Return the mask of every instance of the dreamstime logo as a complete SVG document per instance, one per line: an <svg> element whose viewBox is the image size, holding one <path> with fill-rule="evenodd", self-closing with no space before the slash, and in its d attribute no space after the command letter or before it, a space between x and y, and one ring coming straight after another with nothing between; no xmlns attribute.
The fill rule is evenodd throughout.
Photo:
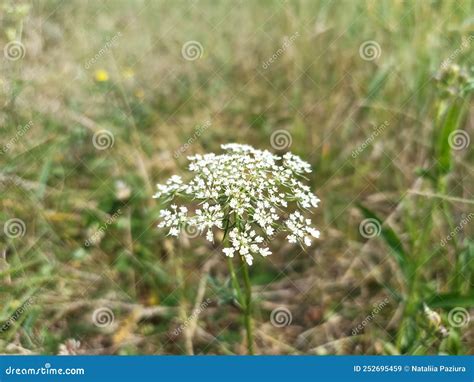
<svg viewBox="0 0 474 382"><path fill-rule="evenodd" d="M96 309L93 313L92 318L92 322L98 327L103 328L112 325L115 319L114 314L112 310L106 307Z"/></svg>
<svg viewBox="0 0 474 382"><path fill-rule="evenodd" d="M459 47L454 50L441 64L441 68L445 70L454 62L457 56L466 51L469 50L469 49L471 45L474 40L474 35L471 35L467 38L463 38L462 42Z"/></svg>
<svg viewBox="0 0 474 382"><path fill-rule="evenodd" d="M448 142L450 147L454 150L459 151L457 150L462 150L468 147L470 143L470 138L468 134L463 130L459 129L452 132L451 132L448 138Z"/></svg>
<svg viewBox="0 0 474 382"><path fill-rule="evenodd" d="M208 298L202 303L201 303L199 307L194 310L193 311L191 315L180 325L172 332L172 336L176 337L187 327L188 327L191 322L203 311L207 308L212 301L212 300Z"/></svg>
<svg viewBox="0 0 474 382"><path fill-rule="evenodd" d="M352 331L352 335L356 335L366 327L380 312L385 306L389 304L389 299L385 298L383 301L375 305L375 306L368 316L366 316L362 322L355 327Z"/></svg>
<svg viewBox="0 0 474 382"><path fill-rule="evenodd" d="M115 213L106 220L105 223L100 226L84 243L86 247L99 243L105 234L105 233L109 226L113 224L123 212L119 208Z"/></svg>
<svg viewBox="0 0 474 382"><path fill-rule="evenodd" d="M467 325L470 321L470 315L466 308L459 307L454 307L448 314L448 321L451 326L456 327L462 327Z"/></svg>
<svg viewBox="0 0 474 382"><path fill-rule="evenodd" d="M53 376L62 375L85 375L85 368L53 368L49 362L45 363L43 367L27 367L29 368L23 367L24 368L8 366L5 370L5 375L16 375L20 376L31 375L55 375Z"/></svg>
<svg viewBox="0 0 474 382"><path fill-rule="evenodd" d="M107 53L114 47L118 46L118 44L117 40L122 36L121 32L116 33L112 38L107 38L106 42L96 54L85 63L84 68L87 70L91 68L103 55Z"/></svg>
<svg viewBox="0 0 474 382"><path fill-rule="evenodd" d="M194 61L202 57L204 52L204 49L201 43L197 41L192 40L184 43L182 47L181 52L183 58L189 61Z"/></svg>
<svg viewBox="0 0 474 382"><path fill-rule="evenodd" d="M12 41L8 43L7 43L4 48L4 57L9 60L12 61L16 61L22 59L25 55L26 50L23 44L19 41Z"/></svg>
<svg viewBox="0 0 474 382"><path fill-rule="evenodd" d="M175 151L174 156L175 159L178 159L181 155L182 154L188 150L189 148L203 133L205 131L211 126L211 122L212 121L208 120L203 123L204 124L198 125L195 129L195 131L192 137L188 139L188 141L182 145L179 149Z"/></svg>
<svg viewBox="0 0 474 382"><path fill-rule="evenodd" d="M288 326L291 324L292 320L292 316L291 311L284 307L279 307L277 308L276 308L271 312L270 319L271 324L276 327L283 327Z"/></svg>
<svg viewBox="0 0 474 382"><path fill-rule="evenodd" d="M26 300L9 318L9 319L4 322L0 328L0 333L2 333L8 330L19 319L21 315L26 312L35 301L35 297L32 296Z"/></svg>
<svg viewBox="0 0 474 382"><path fill-rule="evenodd" d="M352 156L354 159L366 149L375 139L379 134L381 134L386 127L390 125L388 121L384 121L381 125L377 126L367 139L360 145L354 150L352 152Z"/></svg>
<svg viewBox="0 0 474 382"><path fill-rule="evenodd" d="M292 138L291 134L287 131L282 129L278 130L277 130L272 133L270 139L270 143L273 148L277 150L283 150L287 149L291 146L292 142Z"/></svg>
<svg viewBox="0 0 474 382"><path fill-rule="evenodd" d="M378 59L381 55L381 47L376 41L370 40L362 43L359 48L359 54L362 59L366 61L372 61Z"/></svg>
<svg viewBox="0 0 474 382"><path fill-rule="evenodd" d="M442 239L440 243L442 247L446 246L447 242L451 240L454 237L460 232L463 230L464 226L466 226L471 221L474 216L474 212L473 214L472 212L467 215L467 217L463 218L457 226L451 231L449 235L448 235L443 239Z"/></svg>
<svg viewBox="0 0 474 382"><path fill-rule="evenodd" d="M276 236L280 233L285 231L285 227L277 227L276 231L272 229L271 233L267 231L267 235L262 244L263 247L269 246L269 245L273 239L274 240ZM286 217L285 215L285 219L288 219L287 215Z"/></svg>
<svg viewBox="0 0 474 382"><path fill-rule="evenodd" d="M283 54L291 45L294 41L299 35L299 32L295 32L292 36L283 38L283 43L281 47L273 53L273 55L262 64L262 68L265 70Z"/></svg>
<svg viewBox="0 0 474 382"><path fill-rule="evenodd" d="M201 233L196 225L188 224L186 224L184 228L184 232L186 236L190 239L193 239L199 236L200 234Z"/></svg>
<svg viewBox="0 0 474 382"><path fill-rule="evenodd" d="M7 220L4 225L4 232L6 236L13 239L16 238L22 237L25 235L26 231L26 226L24 222L20 219L16 218L12 218L12 219Z"/></svg>
<svg viewBox="0 0 474 382"><path fill-rule="evenodd" d="M359 225L359 231L361 235L365 238L369 238L367 239L373 238L379 235L381 231L381 227L380 223L377 219L371 218L367 218L362 221Z"/></svg>
<svg viewBox="0 0 474 382"><path fill-rule="evenodd" d="M92 140L94 147L99 150L105 150L112 147L114 144L114 136L111 131L105 130L101 130L94 133Z"/></svg>
<svg viewBox="0 0 474 382"><path fill-rule="evenodd" d="M14 137L12 138L4 145L3 146L0 151L0 154L5 154L15 146L15 145L26 133L33 126L33 122L29 121L26 125L18 127Z"/></svg>

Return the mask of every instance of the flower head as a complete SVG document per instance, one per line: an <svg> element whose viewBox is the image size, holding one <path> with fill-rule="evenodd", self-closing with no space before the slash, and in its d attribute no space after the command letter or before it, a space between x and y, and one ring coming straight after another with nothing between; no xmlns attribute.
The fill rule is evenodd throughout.
<svg viewBox="0 0 474 382"><path fill-rule="evenodd" d="M154 197L170 201L176 199L188 200L195 205L193 215L188 215L188 207L174 205L160 212L161 221L158 227L169 228L168 235L177 236L184 227L189 226L195 228L201 233L206 232L206 238L210 241L214 240L214 229L222 230L228 238L228 246L223 249L223 253L229 257L239 254L251 266L255 255L267 256L272 253L265 243L277 232L286 232L289 242L307 246L311 245L311 238L318 238L320 234L311 224L311 220L304 217L303 212L318 206L319 200L304 182L304 174L311 173L311 166L296 155L288 153L282 157L245 145L232 143L221 146L225 153L218 155L213 153L188 157L190 161L189 170L195 175L186 183L178 176L174 175L163 185L157 185L158 191Z"/></svg>
<svg viewBox="0 0 474 382"><path fill-rule="evenodd" d="M95 81L100 82L106 82L109 80L109 76L108 72L102 69L98 69L100 70L95 71L94 76Z"/></svg>

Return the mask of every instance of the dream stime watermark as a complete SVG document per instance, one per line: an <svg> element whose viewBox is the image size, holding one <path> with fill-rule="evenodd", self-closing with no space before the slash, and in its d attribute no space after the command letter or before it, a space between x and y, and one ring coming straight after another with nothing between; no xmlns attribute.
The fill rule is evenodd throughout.
<svg viewBox="0 0 474 382"><path fill-rule="evenodd" d="M386 297L383 301L377 304L368 316L366 316L364 320L352 330L352 335L356 335L360 333L370 322L374 320L374 319L380 312L385 306L389 304L389 299Z"/></svg>
<svg viewBox="0 0 474 382"><path fill-rule="evenodd" d="M0 333L2 333L8 331L20 318L34 303L36 299L32 296L31 296L18 308L15 311L0 327Z"/></svg>
<svg viewBox="0 0 474 382"><path fill-rule="evenodd" d="M265 70L269 68L272 64L282 56L285 52L293 43L299 35L299 32L295 32L294 34L289 37L285 37L283 43L280 48L275 51L272 56L270 56L267 60L262 63L262 68Z"/></svg>
<svg viewBox="0 0 474 382"><path fill-rule="evenodd" d="M451 241L458 233L462 231L465 226L474 218L474 213L470 212L466 217L462 219L458 225L444 238L441 240L440 245L444 248L450 240Z"/></svg>

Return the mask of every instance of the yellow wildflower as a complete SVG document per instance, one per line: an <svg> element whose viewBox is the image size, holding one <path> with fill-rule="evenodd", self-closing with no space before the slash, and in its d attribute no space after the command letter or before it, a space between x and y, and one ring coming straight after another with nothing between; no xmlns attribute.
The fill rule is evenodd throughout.
<svg viewBox="0 0 474 382"><path fill-rule="evenodd" d="M109 76L108 72L102 69L98 69L100 70L96 70L94 75L95 81L100 82L106 82L109 80Z"/></svg>

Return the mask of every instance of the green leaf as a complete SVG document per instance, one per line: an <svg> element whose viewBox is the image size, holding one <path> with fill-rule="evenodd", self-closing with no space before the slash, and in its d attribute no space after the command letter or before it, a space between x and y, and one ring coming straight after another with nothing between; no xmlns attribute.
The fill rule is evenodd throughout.
<svg viewBox="0 0 474 382"><path fill-rule="evenodd" d="M400 239L393 229L388 226L383 224L382 220L373 212L369 209L360 204L358 206L366 218L374 219L380 224L381 230L380 232L381 236L389 247L390 247L391 251L405 276L408 277L407 270L408 272L408 263L409 261L408 256L403 247L403 245Z"/></svg>
<svg viewBox="0 0 474 382"><path fill-rule="evenodd" d="M384 68L378 71L370 83L368 89L366 99L367 102L370 102L376 98L379 93L384 87L389 76L392 72L392 65L389 65Z"/></svg>
<svg viewBox="0 0 474 382"><path fill-rule="evenodd" d="M439 175L444 175L450 171L452 163L452 159L451 148L449 142L449 135L455 130L459 128L461 122L464 109L464 103L454 101L447 109L442 120L441 125L436 128L441 130L440 131L435 144L435 150L438 172Z"/></svg>
<svg viewBox="0 0 474 382"><path fill-rule="evenodd" d="M433 182L437 181L436 180L436 178L431 169L421 168L416 168L415 170L415 174L420 177L427 179Z"/></svg>
<svg viewBox="0 0 474 382"><path fill-rule="evenodd" d="M39 182L40 186L38 189L38 199L42 199L44 195L48 180L51 171L54 153L51 149L47 155L47 157L43 164L40 174L38 182Z"/></svg>
<svg viewBox="0 0 474 382"><path fill-rule="evenodd" d="M467 308L474 307L474 292L469 293L471 294L465 295L461 295L457 293L436 294L432 296L426 303L432 308L447 308L462 307Z"/></svg>

